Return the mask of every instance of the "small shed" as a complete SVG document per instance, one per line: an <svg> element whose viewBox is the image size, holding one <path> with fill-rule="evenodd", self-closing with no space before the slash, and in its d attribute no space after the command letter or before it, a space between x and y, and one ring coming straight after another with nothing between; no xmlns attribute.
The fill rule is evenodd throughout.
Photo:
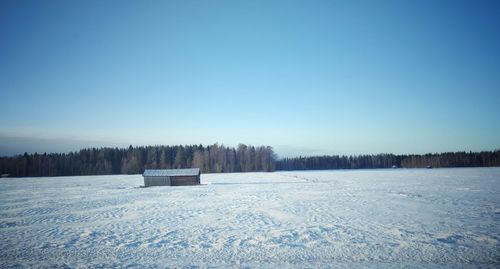
<svg viewBox="0 0 500 269"><path fill-rule="evenodd" d="M194 185L200 185L200 168L192 168L190 169L146 169L143 174L145 187L154 186L171 186Z"/></svg>

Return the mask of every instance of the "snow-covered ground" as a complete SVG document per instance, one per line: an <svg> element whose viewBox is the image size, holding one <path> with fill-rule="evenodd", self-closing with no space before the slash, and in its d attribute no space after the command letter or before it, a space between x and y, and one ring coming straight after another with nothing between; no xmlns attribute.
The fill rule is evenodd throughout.
<svg viewBox="0 0 500 269"><path fill-rule="evenodd" d="M149 267L304 267L445 267L449 268L472 267L500 267L500 168L461 169L415 169L320 171L224 174L202 174L202 186L139 188L144 183L141 175L95 176L43 178L0 179L0 267Z"/></svg>

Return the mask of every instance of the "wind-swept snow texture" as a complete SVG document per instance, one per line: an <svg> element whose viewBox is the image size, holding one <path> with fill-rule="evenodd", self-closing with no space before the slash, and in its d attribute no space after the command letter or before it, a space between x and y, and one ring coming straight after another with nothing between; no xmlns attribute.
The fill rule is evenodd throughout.
<svg viewBox="0 0 500 269"><path fill-rule="evenodd" d="M140 188L144 181L140 175L96 176L41 178L0 179L0 267L191 267L309 267L384 267L495 268L500 266L500 168L467 169L410 169L327 171L223 174L202 174L202 186Z"/></svg>

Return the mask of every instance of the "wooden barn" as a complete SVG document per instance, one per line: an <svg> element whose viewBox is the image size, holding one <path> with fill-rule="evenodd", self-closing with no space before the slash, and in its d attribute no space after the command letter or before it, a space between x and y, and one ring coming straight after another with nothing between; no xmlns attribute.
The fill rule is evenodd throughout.
<svg viewBox="0 0 500 269"><path fill-rule="evenodd" d="M154 186L172 186L195 185L200 185L200 168L192 168L190 169L146 169L143 174L145 187Z"/></svg>

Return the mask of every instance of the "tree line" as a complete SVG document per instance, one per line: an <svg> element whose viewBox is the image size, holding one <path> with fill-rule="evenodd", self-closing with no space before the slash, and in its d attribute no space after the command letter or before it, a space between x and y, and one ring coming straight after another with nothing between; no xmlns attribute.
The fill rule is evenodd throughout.
<svg viewBox="0 0 500 269"><path fill-rule="evenodd" d="M311 170L334 169L363 169L386 168L398 167L399 168L413 168L434 167L438 168L445 167L483 167L500 166L500 149L494 151L472 152L452 152L418 155L414 154L410 155L379 154L373 155L341 156L336 155L330 156L320 156L304 157L284 158L276 162L276 170Z"/></svg>
<svg viewBox="0 0 500 269"><path fill-rule="evenodd" d="M261 171L275 171L276 155L271 147L265 146L258 147L241 144L236 147L227 147L217 144L206 146L199 145L173 146L145 146L122 148L111 148L107 147L83 149L77 152L62 153L25 154L11 157L0 157L0 174L19 177L56 176L85 175L130 174L138 174L143 173L144 169L169 169L198 167L204 173L242 172Z"/></svg>
<svg viewBox="0 0 500 269"><path fill-rule="evenodd" d="M57 176L86 175L129 174L140 174L146 169L169 169L199 167L203 173L242 172L288 170L355 169L387 168L396 167L406 168L437 167L479 167L500 166L500 150L476 152L452 152L418 155L414 154L410 155L379 154L373 155L340 156L336 155L322 156L298 157L278 159L272 148L268 146L253 146L241 144L236 147L227 147L223 145L216 144L207 146L198 145L174 146L145 146L122 148L111 148L107 147L83 149L77 152L63 153L24 154L11 157L0 157L0 174L16 177Z"/></svg>

